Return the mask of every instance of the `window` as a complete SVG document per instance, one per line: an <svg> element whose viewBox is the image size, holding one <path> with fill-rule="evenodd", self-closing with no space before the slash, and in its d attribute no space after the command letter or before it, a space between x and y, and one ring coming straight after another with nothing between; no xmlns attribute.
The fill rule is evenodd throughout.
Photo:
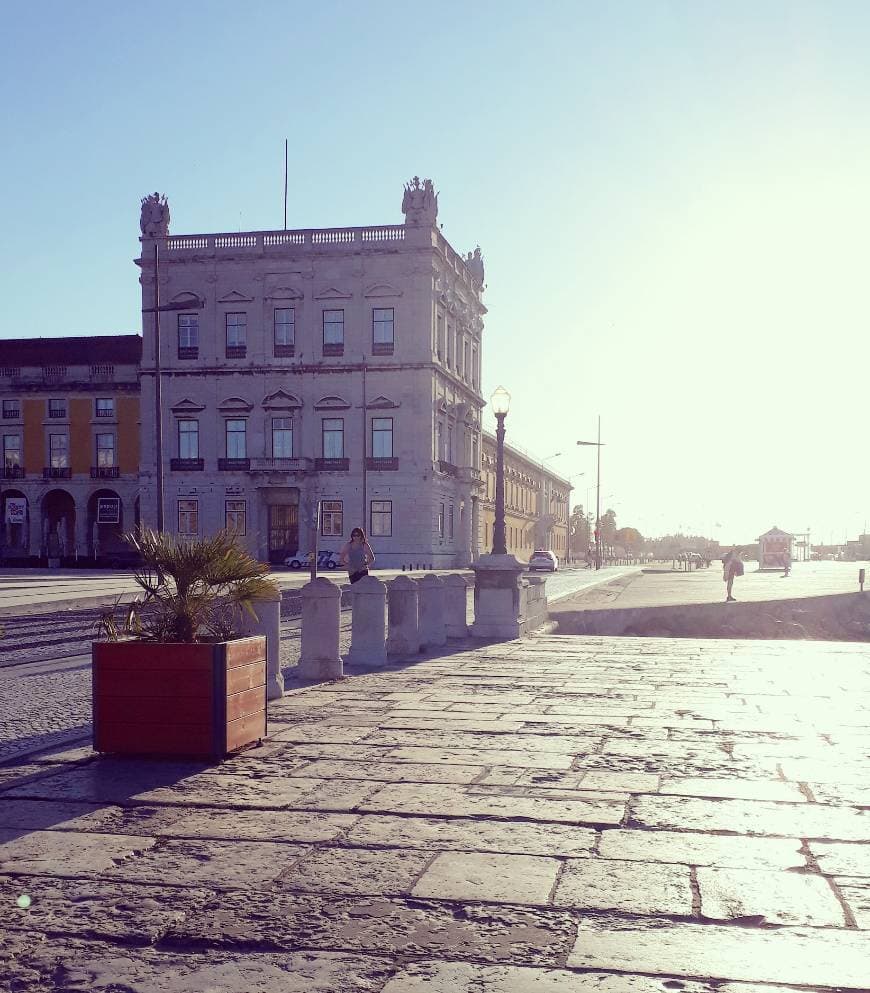
<svg viewBox="0 0 870 993"><path fill-rule="evenodd" d="M274 353L275 357L293 356L295 351L295 308L274 308L273 317L273 341Z"/></svg>
<svg viewBox="0 0 870 993"><path fill-rule="evenodd" d="M453 540L454 536L454 505L452 502L449 506L448 525L448 537Z"/></svg>
<svg viewBox="0 0 870 993"><path fill-rule="evenodd" d="M439 313L436 320L436 355L439 360L443 360L444 354L444 320L443 315Z"/></svg>
<svg viewBox="0 0 870 993"><path fill-rule="evenodd" d="M197 358L198 351L199 317L195 314L179 314L177 319L178 339L178 358Z"/></svg>
<svg viewBox="0 0 870 993"><path fill-rule="evenodd" d="M114 416L114 402L112 398L97 398L95 401L95 413L97 418Z"/></svg>
<svg viewBox="0 0 870 993"><path fill-rule="evenodd" d="M468 380L470 377L469 354L469 349L468 342L464 340L463 346L462 375L464 379Z"/></svg>
<svg viewBox="0 0 870 993"><path fill-rule="evenodd" d="M289 417L282 417L272 419L272 454L274 458L293 458L293 420Z"/></svg>
<svg viewBox="0 0 870 993"><path fill-rule="evenodd" d="M439 506L438 523L438 528L439 536L443 539L445 531L445 504L441 502Z"/></svg>
<svg viewBox="0 0 870 993"><path fill-rule="evenodd" d="M246 535L246 500L225 500L225 527L227 531L240 535Z"/></svg>
<svg viewBox="0 0 870 993"><path fill-rule="evenodd" d="M115 464L115 435L111 433L101 433L96 435L97 467L113 467Z"/></svg>
<svg viewBox="0 0 870 993"><path fill-rule="evenodd" d="M372 458L393 458L393 418L372 418Z"/></svg>
<svg viewBox="0 0 870 993"><path fill-rule="evenodd" d="M323 354L328 355L343 355L344 343L344 310L323 310Z"/></svg>
<svg viewBox="0 0 870 993"><path fill-rule="evenodd" d="M372 500L370 506L370 532L371 536L386 537L392 535L392 501L386 501Z"/></svg>
<svg viewBox="0 0 870 993"><path fill-rule="evenodd" d="M225 422L226 446L226 459L244 459L247 457L246 452L246 421L243 419L230 419Z"/></svg>
<svg viewBox="0 0 870 993"><path fill-rule="evenodd" d="M340 418L323 418L322 423L322 454L324 459L344 459L344 420Z"/></svg>
<svg viewBox="0 0 870 993"><path fill-rule="evenodd" d="M16 419L20 417L20 405L18 400L3 400L2 405L2 415L4 419Z"/></svg>
<svg viewBox="0 0 870 993"><path fill-rule="evenodd" d="M436 424L435 443L435 459L440 460L444 458L443 445L443 423L439 420Z"/></svg>
<svg viewBox="0 0 870 993"><path fill-rule="evenodd" d="M472 345L472 361L471 378L473 388L478 388L479 373L478 375L478 351L476 347Z"/></svg>
<svg viewBox="0 0 870 993"><path fill-rule="evenodd" d="M329 500L331 501L323 501L321 505L321 535L327 537L338 537L343 535L343 501Z"/></svg>
<svg viewBox="0 0 870 993"><path fill-rule="evenodd" d="M226 323L226 357L244 357L246 352L246 323L247 317L246 313L227 313L225 317Z"/></svg>
<svg viewBox="0 0 870 993"><path fill-rule="evenodd" d="M67 405L65 399L49 399L48 404L48 414L49 418L65 418L67 415Z"/></svg>
<svg viewBox="0 0 870 993"><path fill-rule="evenodd" d="M49 434L50 466L53 468L68 468L68 436L65 434Z"/></svg>
<svg viewBox="0 0 870 993"><path fill-rule="evenodd" d="M182 499L178 501L178 530L181 535L190 536L196 536L198 533L198 499Z"/></svg>
<svg viewBox="0 0 870 993"><path fill-rule="evenodd" d="M454 430L452 425L448 425L447 434L446 457L446 461L452 465L454 462Z"/></svg>
<svg viewBox="0 0 870 993"><path fill-rule="evenodd" d="M199 458L199 443L198 420L183 419L178 421L179 457L183 459L195 459Z"/></svg>
<svg viewBox="0 0 870 993"><path fill-rule="evenodd" d="M21 439L19 435L3 435L3 464L6 469L14 469L21 467Z"/></svg>
<svg viewBox="0 0 870 993"><path fill-rule="evenodd" d="M448 368L452 368L454 365L455 347L455 333L452 326L448 325L447 332L447 360L446 364Z"/></svg>
<svg viewBox="0 0 870 993"><path fill-rule="evenodd" d="M394 349L394 308L373 308L373 354L392 354Z"/></svg>

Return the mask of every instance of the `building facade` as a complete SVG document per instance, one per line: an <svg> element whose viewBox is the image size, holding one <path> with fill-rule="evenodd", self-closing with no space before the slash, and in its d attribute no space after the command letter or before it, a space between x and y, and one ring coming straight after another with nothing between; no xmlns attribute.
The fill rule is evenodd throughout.
<svg viewBox="0 0 870 993"><path fill-rule="evenodd" d="M157 519L157 448L153 412L158 374L161 394L164 528L185 536L207 535L225 527L234 528L255 556L275 564L313 549L316 530L319 549L338 550L356 525L366 529L381 567L422 564L446 568L466 565L479 553L480 419L484 271L479 249L463 257L452 249L437 226L438 203L432 182L415 179L404 188L404 223L377 227L170 236L168 204L156 194L142 201L141 272L144 346L141 372L144 419L141 480L143 521L153 525ZM160 340L159 374L155 341Z"/></svg>
<svg viewBox="0 0 870 993"><path fill-rule="evenodd" d="M506 443L504 453L505 517L507 552L525 561L535 549L551 549L562 562L568 555L568 513L570 486L568 481L544 468L534 457ZM482 490L481 495L482 551L491 551L495 519L496 437L485 430L482 434Z"/></svg>
<svg viewBox="0 0 870 993"><path fill-rule="evenodd" d="M135 526L138 518L139 457L139 365L142 341L138 334L54 339L13 339L0 341L0 433L2 444L0 560L11 565L122 563L130 560L129 551L121 536Z"/></svg>

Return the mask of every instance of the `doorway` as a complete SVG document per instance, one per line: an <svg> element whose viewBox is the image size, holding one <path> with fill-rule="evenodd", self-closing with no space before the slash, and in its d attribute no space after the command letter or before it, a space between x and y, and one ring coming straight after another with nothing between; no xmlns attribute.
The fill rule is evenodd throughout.
<svg viewBox="0 0 870 993"><path fill-rule="evenodd" d="M269 561L273 564L282 564L287 557L296 555L299 541L298 504L270 504L268 508L269 528Z"/></svg>

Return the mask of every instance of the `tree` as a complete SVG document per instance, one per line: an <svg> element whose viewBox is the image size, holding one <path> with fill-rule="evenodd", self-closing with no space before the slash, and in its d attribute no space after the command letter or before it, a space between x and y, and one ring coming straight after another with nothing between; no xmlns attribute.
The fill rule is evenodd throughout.
<svg viewBox="0 0 870 993"><path fill-rule="evenodd" d="M642 548L644 540L640 532L636 529L632 527L624 527L617 530L614 535L614 543L621 546L628 551L634 553L639 552Z"/></svg>
<svg viewBox="0 0 870 993"><path fill-rule="evenodd" d="M614 510L608 509L600 519L599 523L600 541L603 548L610 548L614 543L614 537L616 530L616 515Z"/></svg>
<svg viewBox="0 0 870 993"><path fill-rule="evenodd" d="M579 504L574 507L570 520L571 548L575 554L584 554L590 543L591 528L589 517L584 511L583 506Z"/></svg>

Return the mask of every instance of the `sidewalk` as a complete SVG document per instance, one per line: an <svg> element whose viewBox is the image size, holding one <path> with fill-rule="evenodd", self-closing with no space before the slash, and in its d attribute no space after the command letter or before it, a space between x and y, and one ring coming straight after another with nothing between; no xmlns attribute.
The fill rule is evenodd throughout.
<svg viewBox="0 0 870 993"><path fill-rule="evenodd" d="M863 645L543 637L470 651L296 691L271 708L269 742L212 768L200 764L97 759L86 748L0 772L0 886L6 899L0 947L0 990L199 993L203 991L353 993L666 993L782 993L783 984L813 991L870 989L870 663Z"/></svg>

